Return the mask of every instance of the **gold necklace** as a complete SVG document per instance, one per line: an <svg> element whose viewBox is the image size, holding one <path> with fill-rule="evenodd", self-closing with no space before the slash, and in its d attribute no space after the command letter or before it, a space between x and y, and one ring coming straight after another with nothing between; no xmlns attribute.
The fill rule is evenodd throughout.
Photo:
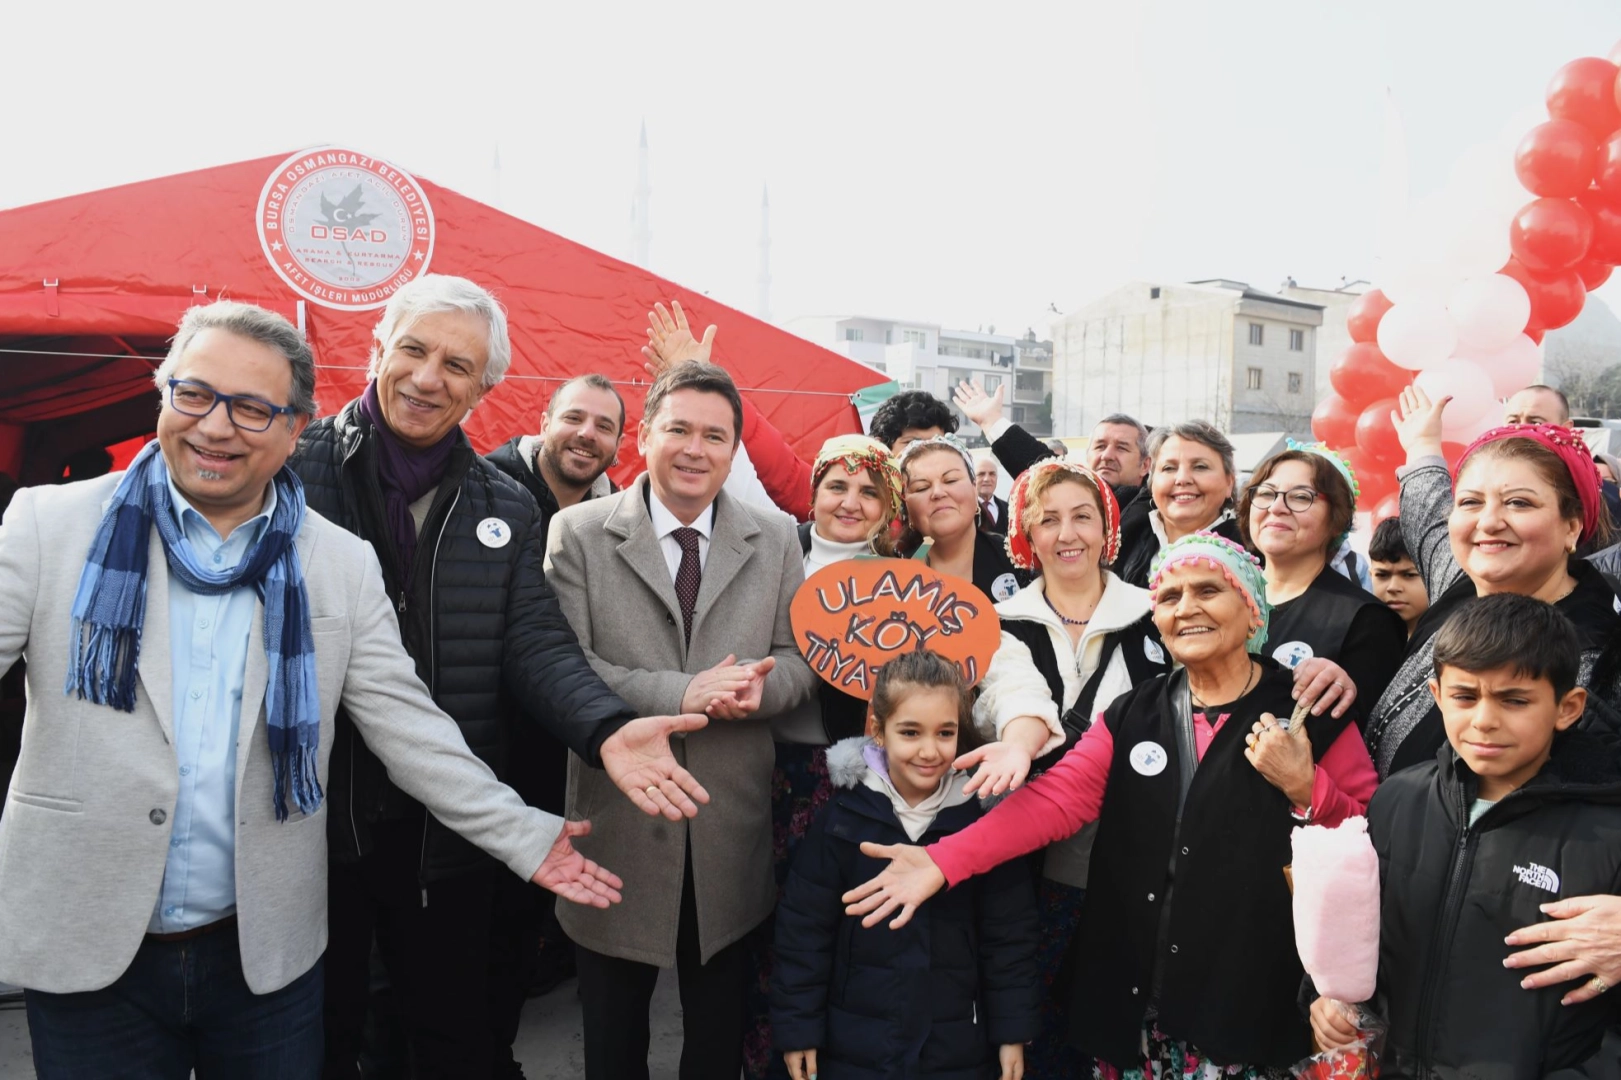
<svg viewBox="0 0 1621 1080"><path fill-rule="evenodd" d="M1244 688L1234 701L1241 700L1250 690L1253 682L1258 674L1259 666L1251 659ZM1194 704L1204 711L1208 711L1211 708L1194 693L1193 694L1190 681L1189 690L1190 698Z"/></svg>

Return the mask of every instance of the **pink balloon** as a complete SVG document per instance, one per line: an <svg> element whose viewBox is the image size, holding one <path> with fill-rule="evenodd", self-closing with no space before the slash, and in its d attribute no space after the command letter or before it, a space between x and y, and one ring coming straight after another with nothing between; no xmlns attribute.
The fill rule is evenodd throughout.
<svg viewBox="0 0 1621 1080"><path fill-rule="evenodd" d="M1491 353L1468 356L1490 379L1494 397L1499 400L1504 399L1539 380L1543 359L1541 346L1522 333L1505 348Z"/></svg>
<svg viewBox="0 0 1621 1080"><path fill-rule="evenodd" d="M1448 310L1456 325L1460 344L1475 350L1494 351L1505 347L1523 332L1530 318L1531 304L1529 296L1519 281L1505 275L1494 274L1462 281L1450 292Z"/></svg>
<svg viewBox="0 0 1621 1080"><path fill-rule="evenodd" d="M1452 359L1418 373L1413 383L1434 401L1446 396L1452 398L1442 415L1442 438L1457 440L1459 436L1472 431L1483 417L1494 412L1498 406L1491 379L1479 365L1466 360Z"/></svg>
<svg viewBox="0 0 1621 1080"><path fill-rule="evenodd" d="M1395 365L1412 370L1420 370L1441 363L1451 355L1457 344L1458 332L1445 306L1438 302L1412 301L1397 304L1386 313L1378 325L1377 340L1380 351Z"/></svg>

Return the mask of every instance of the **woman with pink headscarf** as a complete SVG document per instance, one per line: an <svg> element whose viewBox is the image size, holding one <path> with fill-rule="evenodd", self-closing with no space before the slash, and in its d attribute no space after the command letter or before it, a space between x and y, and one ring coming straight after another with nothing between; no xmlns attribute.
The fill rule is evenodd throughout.
<svg viewBox="0 0 1621 1080"><path fill-rule="evenodd" d="M1482 434L1463 452L1454 484L1441 451L1441 421L1447 399L1434 403L1414 385L1401 393L1398 432L1409 457L1402 479L1400 520L1404 542L1423 578L1432 604L1409 637L1405 660L1372 711L1364 734L1381 778L1410 765L1431 761L1445 740L1439 712L1429 692L1434 634L1467 598L1501 592L1532 596L1556 606L1575 626L1583 642L1582 685L1587 685L1599 653L1618 624L1615 593L1601 574L1578 555L1603 545L1609 533L1596 467L1579 431L1550 424L1506 425ZM1592 724L1595 714L1614 715L1602 701L1594 700L1584 724Z"/></svg>

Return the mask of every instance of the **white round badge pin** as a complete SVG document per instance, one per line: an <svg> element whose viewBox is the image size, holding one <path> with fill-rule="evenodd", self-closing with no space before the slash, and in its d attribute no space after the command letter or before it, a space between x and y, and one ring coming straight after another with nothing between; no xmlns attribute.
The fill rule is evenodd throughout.
<svg viewBox="0 0 1621 1080"><path fill-rule="evenodd" d="M479 522L476 528L476 536L483 545L490 548L500 548L505 546L511 541L512 531L504 521L498 518L490 517Z"/></svg>

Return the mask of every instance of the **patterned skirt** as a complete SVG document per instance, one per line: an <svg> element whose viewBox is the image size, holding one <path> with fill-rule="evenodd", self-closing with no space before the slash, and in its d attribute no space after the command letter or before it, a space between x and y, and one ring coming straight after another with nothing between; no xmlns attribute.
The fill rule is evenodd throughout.
<svg viewBox="0 0 1621 1080"><path fill-rule="evenodd" d="M1096 1080L1290 1080L1291 1072L1287 1067L1231 1065L1218 1065L1209 1061L1203 1052L1187 1043L1168 1037L1151 1023L1144 1033L1144 1058L1139 1066L1122 1070L1100 1060L1094 1064L1093 1075Z"/></svg>
<svg viewBox="0 0 1621 1080"><path fill-rule="evenodd" d="M1040 1033L1027 1046L1025 1054L1025 1080L1085 1080L1092 1075L1092 1064L1067 1038L1069 1006L1067 984L1059 978L1076 933L1086 890L1037 877L1037 896L1039 935L1036 956L1038 977L1041 985L1040 1012Z"/></svg>
<svg viewBox="0 0 1621 1080"><path fill-rule="evenodd" d="M826 770L825 749L803 745L777 743L775 764L771 795L774 867L779 898L786 883L792 855L817 814L831 796L831 784ZM781 1056L772 1049L769 1021L769 984L772 960L770 945L774 921L769 919L748 938L754 966L749 998L752 1022L744 1038L745 1076L750 1080L787 1077Z"/></svg>

